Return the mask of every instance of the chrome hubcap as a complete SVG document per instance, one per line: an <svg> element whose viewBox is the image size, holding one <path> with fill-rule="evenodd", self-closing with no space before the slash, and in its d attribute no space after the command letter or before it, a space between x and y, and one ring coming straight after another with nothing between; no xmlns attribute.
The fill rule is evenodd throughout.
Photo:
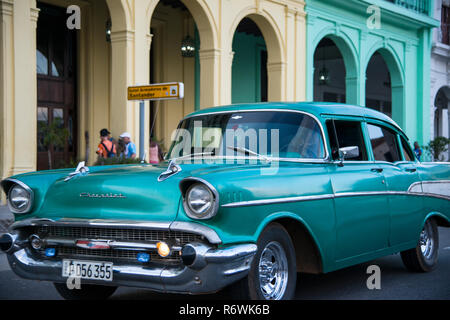
<svg viewBox="0 0 450 320"><path fill-rule="evenodd" d="M420 245L422 254L424 258L429 259L430 259L433 254L434 248L433 232L430 224L427 222L424 227L420 235Z"/></svg>
<svg viewBox="0 0 450 320"><path fill-rule="evenodd" d="M286 290L288 279L288 261L284 250L278 242L270 242L264 249L261 255L259 263L259 279L261 292L266 300L278 300L282 298Z"/></svg>

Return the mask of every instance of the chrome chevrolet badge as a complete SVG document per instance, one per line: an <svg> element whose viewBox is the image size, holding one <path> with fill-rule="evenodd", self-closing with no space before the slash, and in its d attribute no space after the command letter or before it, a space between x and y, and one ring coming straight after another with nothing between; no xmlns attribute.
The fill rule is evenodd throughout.
<svg viewBox="0 0 450 320"><path fill-rule="evenodd" d="M106 199L123 199L128 198L122 194L116 194L112 193L100 194L95 193L83 192L84 193L80 193L80 197L83 198L87 198Z"/></svg>

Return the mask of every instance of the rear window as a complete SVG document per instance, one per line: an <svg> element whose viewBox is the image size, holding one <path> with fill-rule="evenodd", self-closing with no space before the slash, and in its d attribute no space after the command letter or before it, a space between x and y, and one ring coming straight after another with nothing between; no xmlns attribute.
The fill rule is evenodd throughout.
<svg viewBox="0 0 450 320"><path fill-rule="evenodd" d="M395 132L391 130L384 127L372 124L367 124L374 157L376 161L396 162L402 160L400 154L397 142L397 136Z"/></svg>

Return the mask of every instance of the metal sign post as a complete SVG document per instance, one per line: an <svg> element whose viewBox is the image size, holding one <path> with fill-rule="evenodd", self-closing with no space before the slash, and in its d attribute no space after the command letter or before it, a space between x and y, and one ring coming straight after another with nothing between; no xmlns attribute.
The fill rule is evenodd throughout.
<svg viewBox="0 0 450 320"><path fill-rule="evenodd" d="M140 101L140 132L139 137L140 141L139 146L139 156L142 161L146 160L145 159L145 115L145 101L169 100L184 99L184 83L165 83L161 84L157 84L142 86L136 86L128 87L128 101Z"/></svg>
<svg viewBox="0 0 450 320"><path fill-rule="evenodd" d="M141 99L140 104L140 134L139 139L140 137L139 150L139 157L141 161L145 161L145 145L144 141L145 137L145 101Z"/></svg>

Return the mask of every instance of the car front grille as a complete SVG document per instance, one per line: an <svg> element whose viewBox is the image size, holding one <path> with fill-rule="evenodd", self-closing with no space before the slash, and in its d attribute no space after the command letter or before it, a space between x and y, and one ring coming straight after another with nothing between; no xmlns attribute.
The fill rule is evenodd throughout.
<svg viewBox="0 0 450 320"><path fill-rule="evenodd" d="M164 241L172 243L179 248L188 243L195 242L205 242L204 237L200 235L186 232L162 230L158 230L131 228L105 227L51 226L36 226L32 233L36 233L43 239L50 237L57 238L80 240L80 239L99 240L103 239L108 240L128 242L138 241L145 242ZM93 249L89 249L77 247L58 245L56 248L57 255L62 258L83 259L89 259L122 260L132 263L137 263L137 253L143 250L138 251L131 249L109 249L105 250ZM170 264L181 263L180 251L174 250L169 257L161 258L156 251L147 251L150 255L150 261L165 264Z"/></svg>
<svg viewBox="0 0 450 320"><path fill-rule="evenodd" d="M141 251L129 250L93 250L75 247L69 247L59 246L56 248L58 256L65 258L96 258L110 260L121 260L129 262L137 262L137 253ZM168 264L176 264L181 263L181 258L178 251L174 251L169 257L163 258L159 256L156 252L150 252L150 262L154 262Z"/></svg>
<svg viewBox="0 0 450 320"><path fill-rule="evenodd" d="M195 242L204 241L203 236L196 234L184 232L161 230L137 229L116 228L84 227L58 226L38 226L36 232L47 237L57 237L79 239L103 239L119 241L172 241L178 245L181 246L191 242Z"/></svg>

